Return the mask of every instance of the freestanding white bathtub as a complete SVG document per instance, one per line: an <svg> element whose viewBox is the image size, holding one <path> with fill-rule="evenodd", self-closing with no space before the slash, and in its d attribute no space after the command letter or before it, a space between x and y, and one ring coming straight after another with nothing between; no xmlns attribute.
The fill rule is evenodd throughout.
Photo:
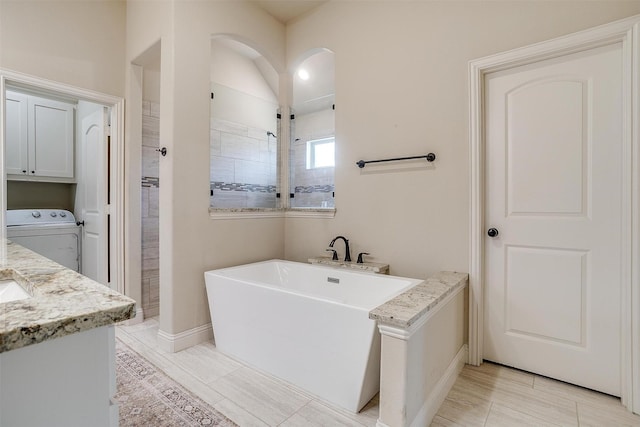
<svg viewBox="0 0 640 427"><path fill-rule="evenodd" d="M409 288L418 284L421 280L379 275L338 268L277 260L273 260L205 272L205 279L216 345L219 350L249 365L287 381L323 399L353 412L357 412L379 391L380 340L375 321L368 318L369 311Z"/></svg>

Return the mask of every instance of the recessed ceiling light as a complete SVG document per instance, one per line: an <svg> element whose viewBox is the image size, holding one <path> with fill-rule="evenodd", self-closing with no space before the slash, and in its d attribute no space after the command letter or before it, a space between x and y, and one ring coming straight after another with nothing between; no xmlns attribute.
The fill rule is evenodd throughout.
<svg viewBox="0 0 640 427"><path fill-rule="evenodd" d="M302 80L308 80L310 77L309 73L307 70L303 69L299 69L298 72L298 77Z"/></svg>

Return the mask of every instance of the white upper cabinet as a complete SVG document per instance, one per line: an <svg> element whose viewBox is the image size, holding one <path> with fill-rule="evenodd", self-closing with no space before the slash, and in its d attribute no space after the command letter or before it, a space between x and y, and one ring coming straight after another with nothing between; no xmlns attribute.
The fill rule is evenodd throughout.
<svg viewBox="0 0 640 427"><path fill-rule="evenodd" d="M7 91L6 100L6 156L5 164L8 179L22 180L57 181L68 182L74 179L74 119L75 109L73 104Z"/></svg>
<svg viewBox="0 0 640 427"><path fill-rule="evenodd" d="M28 125L27 121L28 109L28 98L26 95L10 92L6 92L6 131L5 166L7 174L24 175L28 174L28 151L27 147L28 143Z"/></svg>

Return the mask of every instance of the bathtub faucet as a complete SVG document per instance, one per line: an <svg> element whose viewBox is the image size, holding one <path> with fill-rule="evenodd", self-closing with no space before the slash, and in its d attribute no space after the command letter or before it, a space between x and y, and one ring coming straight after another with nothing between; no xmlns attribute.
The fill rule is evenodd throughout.
<svg viewBox="0 0 640 427"><path fill-rule="evenodd" d="M333 247L335 243L338 239L342 239L344 241L345 245L345 250L346 252L344 261L347 262L351 262L350 252L348 239L347 239L343 236L338 236L332 240L329 245L330 248L334 248Z"/></svg>

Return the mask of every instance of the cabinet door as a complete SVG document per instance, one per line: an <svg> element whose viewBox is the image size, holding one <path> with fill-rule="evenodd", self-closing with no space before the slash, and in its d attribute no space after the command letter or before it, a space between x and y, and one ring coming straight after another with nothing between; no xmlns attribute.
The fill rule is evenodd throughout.
<svg viewBox="0 0 640 427"><path fill-rule="evenodd" d="M29 172L29 176L36 176L66 178L74 178L74 105L36 97L29 97Z"/></svg>
<svg viewBox="0 0 640 427"><path fill-rule="evenodd" d="M5 155L5 166L7 174L13 174L26 175L28 170L27 140L28 134L27 116L28 112L28 97L24 95L8 91L6 92L6 122Z"/></svg>

